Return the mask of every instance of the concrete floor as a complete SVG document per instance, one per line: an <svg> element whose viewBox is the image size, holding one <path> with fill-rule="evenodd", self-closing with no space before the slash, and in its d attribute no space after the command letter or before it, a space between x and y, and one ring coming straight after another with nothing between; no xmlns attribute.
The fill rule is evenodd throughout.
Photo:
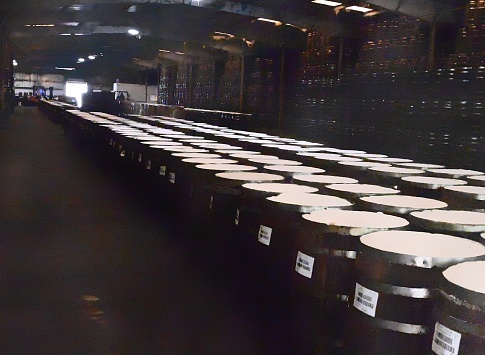
<svg viewBox="0 0 485 355"><path fill-rule="evenodd" d="M288 341L291 331L279 325L277 313L259 308L267 306L258 301L256 286L243 283L221 271L190 242L191 232L171 215L159 210L148 195L141 193L136 182L92 156L84 154L65 136L61 127L51 122L36 108L17 107L13 117L0 123L0 353L6 354L243 354L294 353Z"/></svg>

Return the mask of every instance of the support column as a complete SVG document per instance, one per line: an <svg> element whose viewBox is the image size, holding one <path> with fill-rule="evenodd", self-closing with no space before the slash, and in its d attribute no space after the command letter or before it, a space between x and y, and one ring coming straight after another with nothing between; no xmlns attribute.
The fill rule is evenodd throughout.
<svg viewBox="0 0 485 355"><path fill-rule="evenodd" d="M285 56L286 52L284 47L282 47L281 50L280 66L279 85L279 98L278 121L278 127L280 130L283 126L285 115L284 109L285 105L284 106L285 100Z"/></svg>

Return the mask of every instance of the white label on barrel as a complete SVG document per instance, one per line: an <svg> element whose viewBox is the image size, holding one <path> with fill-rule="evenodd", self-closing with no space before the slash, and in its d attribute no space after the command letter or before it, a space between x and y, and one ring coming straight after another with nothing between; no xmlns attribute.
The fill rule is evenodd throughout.
<svg viewBox="0 0 485 355"><path fill-rule="evenodd" d="M258 240L259 242L268 246L270 245L270 241L272 232L272 228L262 225L260 225L260 227L258 235Z"/></svg>
<svg viewBox="0 0 485 355"><path fill-rule="evenodd" d="M299 251L298 252L296 260L295 271L305 277L310 278L312 277L312 274L314 262L314 258L303 253Z"/></svg>
<svg viewBox="0 0 485 355"><path fill-rule="evenodd" d="M353 304L355 308L366 314L370 316L375 317L376 312L376 308L379 294L374 291L364 287L356 282L354 302Z"/></svg>
<svg viewBox="0 0 485 355"><path fill-rule="evenodd" d="M175 184L175 173L171 172L169 172L169 183L174 184Z"/></svg>
<svg viewBox="0 0 485 355"><path fill-rule="evenodd" d="M235 225L238 225L239 223L240 214L240 210L238 209L236 209L236 214L234 222L235 222Z"/></svg>
<svg viewBox="0 0 485 355"><path fill-rule="evenodd" d="M140 152L138 155L138 162L142 162L142 155Z"/></svg>
<svg viewBox="0 0 485 355"><path fill-rule="evenodd" d="M159 173L159 175L164 176L166 175L166 166L160 166Z"/></svg>
<svg viewBox="0 0 485 355"><path fill-rule="evenodd" d="M442 355L456 355L458 354L461 337L461 334L448 328L440 323L436 322L432 345L432 350L435 354Z"/></svg>

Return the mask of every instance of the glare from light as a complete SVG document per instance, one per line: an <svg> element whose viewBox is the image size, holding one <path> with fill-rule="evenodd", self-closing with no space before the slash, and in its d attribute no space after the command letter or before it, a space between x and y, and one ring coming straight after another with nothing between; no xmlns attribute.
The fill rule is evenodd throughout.
<svg viewBox="0 0 485 355"><path fill-rule="evenodd" d="M127 12L132 13L137 12L137 5L132 5L128 8Z"/></svg>
<svg viewBox="0 0 485 355"><path fill-rule="evenodd" d="M173 52L176 54L180 55L184 55L186 53L180 52Z"/></svg>
<svg viewBox="0 0 485 355"><path fill-rule="evenodd" d="M25 25L25 27L55 27L55 25L53 24L31 24L33 25L27 24L29 25Z"/></svg>
<svg viewBox="0 0 485 355"><path fill-rule="evenodd" d="M172 51L161 49L157 50L160 52L169 53Z"/></svg>
<svg viewBox="0 0 485 355"><path fill-rule="evenodd" d="M81 63L85 62L85 59L84 58L80 58L79 57L78 62Z"/></svg>
<svg viewBox="0 0 485 355"><path fill-rule="evenodd" d="M89 60L93 60L97 57L93 55L89 55L88 58Z"/></svg>
<svg viewBox="0 0 485 355"><path fill-rule="evenodd" d="M76 68L64 67L55 67L56 70L61 70L70 71L74 71L75 69Z"/></svg>
<svg viewBox="0 0 485 355"><path fill-rule="evenodd" d="M13 66L17 66L18 64L16 60L13 60Z"/></svg>
<svg viewBox="0 0 485 355"><path fill-rule="evenodd" d="M58 35L62 36L69 36L73 34L70 33L62 33Z"/></svg>
<svg viewBox="0 0 485 355"><path fill-rule="evenodd" d="M85 34L81 33L76 33L73 35L78 36L82 36Z"/></svg>
<svg viewBox="0 0 485 355"><path fill-rule="evenodd" d="M341 5L342 5L342 3L333 1L325 0L314 0L311 2L323 5L335 7Z"/></svg>
<svg viewBox="0 0 485 355"><path fill-rule="evenodd" d="M281 25L283 23L279 21L266 18L259 18L257 19L258 21L269 22L275 24L277 26Z"/></svg>
<svg viewBox="0 0 485 355"><path fill-rule="evenodd" d="M216 34L217 34L233 38L235 37L235 35L223 32L215 31L213 32Z"/></svg>
<svg viewBox="0 0 485 355"><path fill-rule="evenodd" d="M88 90L87 83L73 82L67 82L66 85L66 96L71 97L75 97L77 102L78 107L82 107L82 94L87 92Z"/></svg>
<svg viewBox="0 0 485 355"><path fill-rule="evenodd" d="M372 11L372 9L358 6L352 6L345 8L348 10L356 11L365 13L368 12Z"/></svg>
<svg viewBox="0 0 485 355"><path fill-rule="evenodd" d="M79 25L79 22L63 22L65 23L61 23L66 26L75 27Z"/></svg>
<svg viewBox="0 0 485 355"><path fill-rule="evenodd" d="M129 29L128 32L128 34L135 36L139 35L140 31L139 33L139 30L133 29Z"/></svg>

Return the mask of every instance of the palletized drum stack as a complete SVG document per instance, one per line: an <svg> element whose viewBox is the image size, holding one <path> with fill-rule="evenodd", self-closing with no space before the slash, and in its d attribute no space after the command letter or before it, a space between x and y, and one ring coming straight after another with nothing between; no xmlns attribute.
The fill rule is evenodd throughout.
<svg viewBox="0 0 485 355"><path fill-rule="evenodd" d="M434 322L432 310L439 297L439 275L446 267L463 261L485 259L485 247L479 243L462 238L442 234L408 231L387 231L368 234L360 238L360 249L356 259L356 281L351 300L352 315L347 332L352 354L422 354L429 353Z"/></svg>

